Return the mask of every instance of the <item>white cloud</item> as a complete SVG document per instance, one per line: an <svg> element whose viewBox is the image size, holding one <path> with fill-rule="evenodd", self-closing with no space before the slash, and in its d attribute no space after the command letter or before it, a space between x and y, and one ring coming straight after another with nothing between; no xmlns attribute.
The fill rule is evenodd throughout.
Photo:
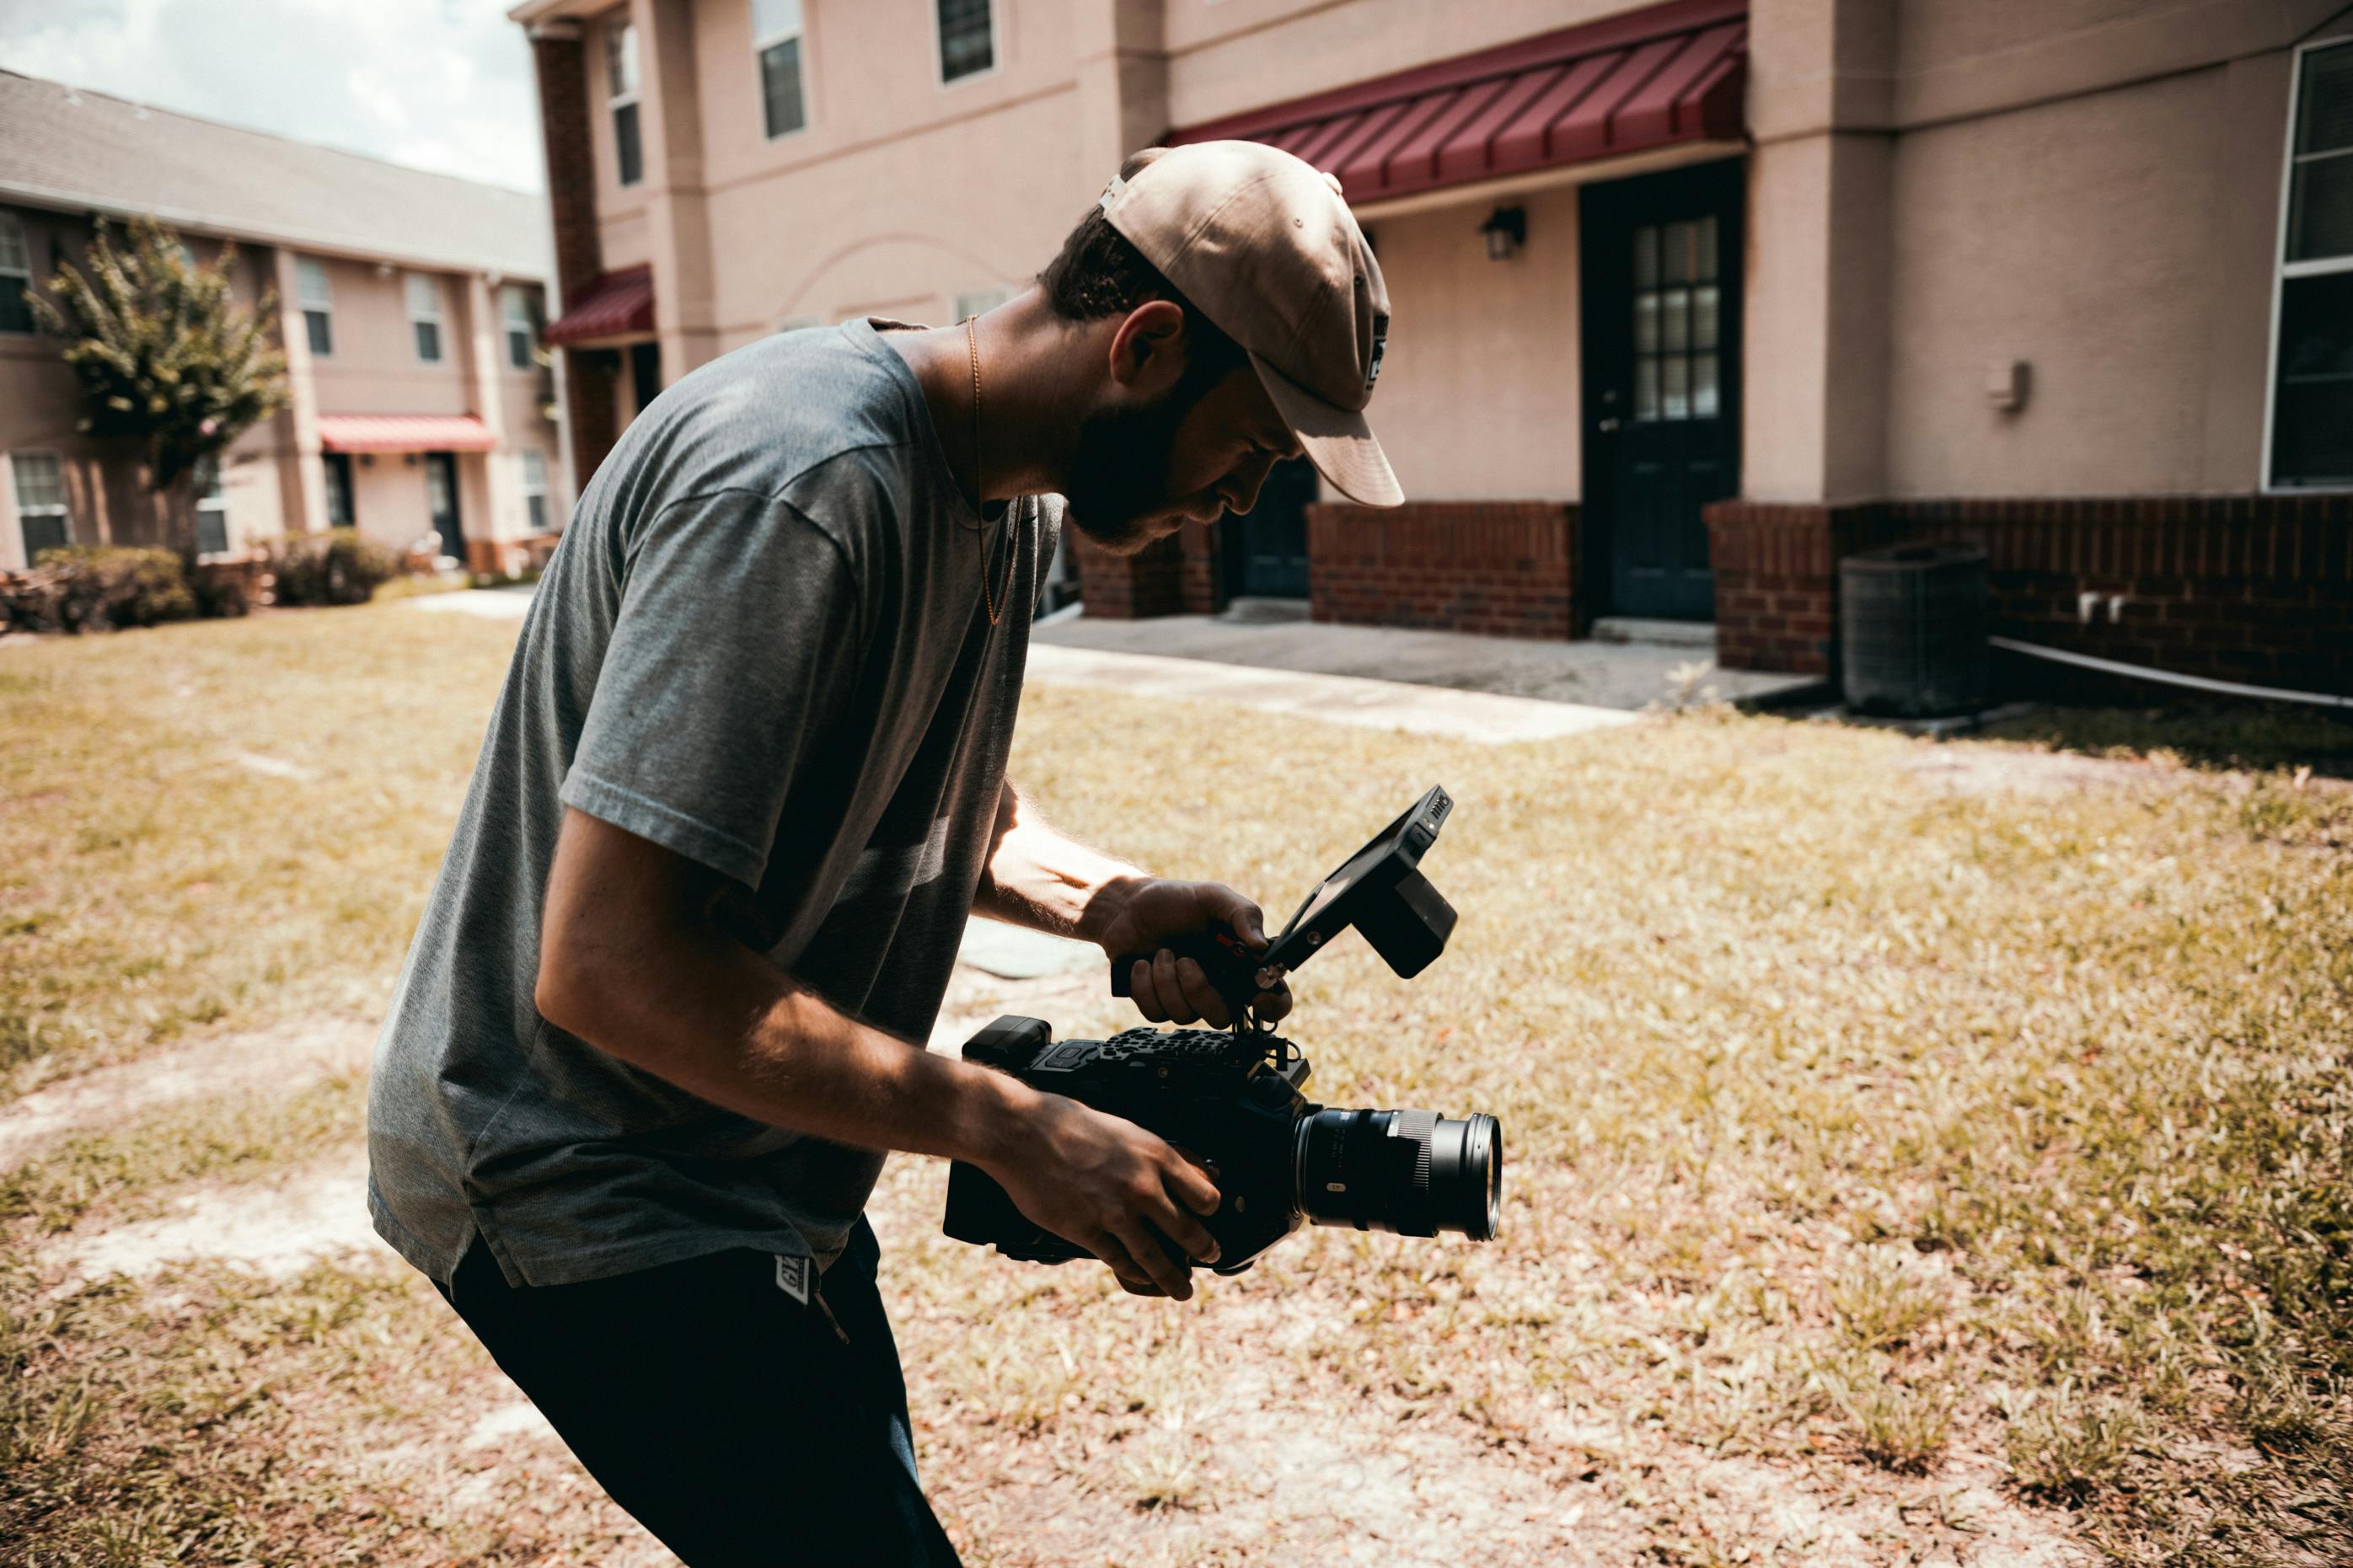
<svg viewBox="0 0 2353 1568"><path fill-rule="evenodd" d="M11 69L284 136L341 147L438 172L535 191L543 183L529 49L521 29L504 17L509 0L0 0L0 62Z"/></svg>

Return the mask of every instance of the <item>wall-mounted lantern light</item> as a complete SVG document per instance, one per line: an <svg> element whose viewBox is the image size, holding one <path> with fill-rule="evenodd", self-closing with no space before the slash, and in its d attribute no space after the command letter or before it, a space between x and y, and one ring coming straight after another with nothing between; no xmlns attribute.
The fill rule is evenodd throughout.
<svg viewBox="0 0 2353 1568"><path fill-rule="evenodd" d="M1479 231L1484 238L1488 258L1494 261L1509 260L1525 244L1526 228L1525 209L1519 206L1499 207L1493 209Z"/></svg>

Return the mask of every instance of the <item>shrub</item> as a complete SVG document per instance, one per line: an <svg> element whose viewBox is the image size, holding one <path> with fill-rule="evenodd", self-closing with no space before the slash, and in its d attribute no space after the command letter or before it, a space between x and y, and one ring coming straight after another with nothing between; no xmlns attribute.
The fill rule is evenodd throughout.
<svg viewBox="0 0 2353 1568"><path fill-rule="evenodd" d="M79 632L148 626L191 617L199 612L197 599L189 587L181 558L168 550L97 546L69 546L42 551L29 571L7 574L0 587L0 612L8 629Z"/></svg>
<svg viewBox="0 0 2353 1568"><path fill-rule="evenodd" d="M282 605L355 605L369 602L377 587L400 572L400 559L394 552L346 527L318 533L283 536L268 545L271 567L276 578L275 602Z"/></svg>

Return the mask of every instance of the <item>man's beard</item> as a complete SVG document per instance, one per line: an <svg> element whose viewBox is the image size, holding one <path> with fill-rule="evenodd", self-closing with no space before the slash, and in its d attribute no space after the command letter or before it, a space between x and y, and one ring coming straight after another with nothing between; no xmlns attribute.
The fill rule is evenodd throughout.
<svg viewBox="0 0 2353 1568"><path fill-rule="evenodd" d="M1064 490L1068 521L1094 543L1120 554L1134 553L1168 531L1155 526L1166 517L1179 499L1167 493L1169 466L1176 431L1194 404L1226 373L1223 365L1203 374L1204 366L1188 365L1177 383L1159 402L1141 407L1099 409L1082 423Z"/></svg>

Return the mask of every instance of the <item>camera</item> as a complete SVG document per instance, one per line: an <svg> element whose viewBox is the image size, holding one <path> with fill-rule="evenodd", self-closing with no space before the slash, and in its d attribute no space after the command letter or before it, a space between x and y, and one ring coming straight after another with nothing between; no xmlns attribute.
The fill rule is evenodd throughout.
<svg viewBox="0 0 2353 1568"><path fill-rule="evenodd" d="M1140 1124L1205 1164L1222 1194L1219 1209L1203 1222L1219 1246L1219 1274L1237 1274L1303 1222L1428 1237L1448 1230L1482 1242L1495 1236L1500 1205L1504 1141L1497 1119L1479 1112L1455 1119L1420 1109L1345 1109L1312 1103L1303 1093L1312 1068L1298 1048L1248 1016L1261 968L1292 969L1354 927L1401 977L1415 976L1442 952L1456 913L1417 868L1452 805L1444 789L1435 787L1320 884L1263 953L1253 953L1229 931L1171 944L1200 963L1237 1022L1230 1029L1136 1027L1103 1039L1054 1040L1045 1020L1003 1016L965 1043L964 1058ZM1030 1221L985 1172L959 1161L951 1171L944 1233L1021 1260L1057 1264L1090 1254ZM1114 960L1111 989L1124 996L1132 964L1146 954Z"/></svg>

